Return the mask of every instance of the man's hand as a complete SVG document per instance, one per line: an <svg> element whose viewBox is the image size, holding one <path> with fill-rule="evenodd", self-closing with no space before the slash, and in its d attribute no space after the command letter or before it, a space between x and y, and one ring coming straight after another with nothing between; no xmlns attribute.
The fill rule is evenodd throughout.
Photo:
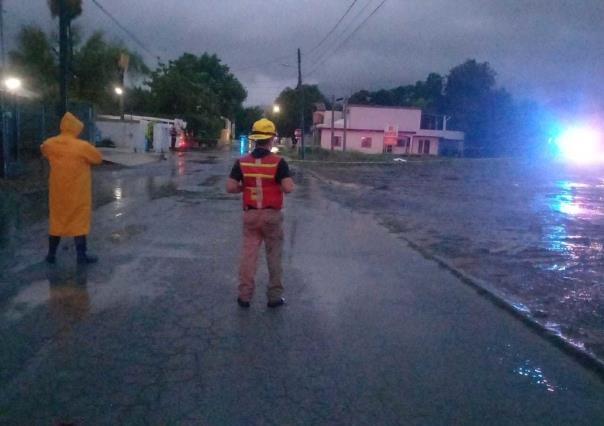
<svg viewBox="0 0 604 426"><path fill-rule="evenodd" d="M292 178L288 177L289 178L283 178L281 182L281 188L284 193L290 193L293 191L294 187L294 183Z"/></svg>
<svg viewBox="0 0 604 426"><path fill-rule="evenodd" d="M240 182L236 180L229 177L228 179L227 177L226 187L226 191L229 193L238 193L242 192L242 186Z"/></svg>

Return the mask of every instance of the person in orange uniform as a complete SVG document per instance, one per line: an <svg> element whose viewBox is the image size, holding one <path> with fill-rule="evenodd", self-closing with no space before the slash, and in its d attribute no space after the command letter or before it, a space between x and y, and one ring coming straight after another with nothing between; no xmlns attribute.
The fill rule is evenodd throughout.
<svg viewBox="0 0 604 426"><path fill-rule="evenodd" d="M281 261L284 235L283 230L283 209L284 193L291 193L294 188L287 161L271 152L272 141L276 136L275 126L269 119L261 119L254 123L249 139L255 141L255 149L235 162L226 184L227 193L242 193L243 207L243 240L239 273L239 282L237 303L244 308L249 307L255 288L255 277L260 246L264 240L269 274L269 281L267 291L267 307L274 308L284 305L282 278L282 266Z"/></svg>
<svg viewBox="0 0 604 426"><path fill-rule="evenodd" d="M92 198L91 193L91 165L96 165L102 163L102 154L88 142L77 138L85 126L74 115L68 112L63 117L60 124L60 135L45 140L41 147L42 154L48 159L50 166L49 189L49 250L45 260L49 263L55 263L57 250L61 237L74 237L77 254L77 260L78 264L95 263L99 258L87 253L87 243L86 238L90 228Z"/></svg>

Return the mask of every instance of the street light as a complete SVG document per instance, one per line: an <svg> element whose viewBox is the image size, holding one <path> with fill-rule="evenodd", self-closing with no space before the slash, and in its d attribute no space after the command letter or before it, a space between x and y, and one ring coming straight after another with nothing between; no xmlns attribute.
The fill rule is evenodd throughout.
<svg viewBox="0 0 604 426"><path fill-rule="evenodd" d="M276 114L280 113L280 106L276 104L274 105L273 106L273 113Z"/></svg>
<svg viewBox="0 0 604 426"><path fill-rule="evenodd" d="M16 165L18 161L18 141L20 140L19 111L17 99L17 93L23 82L19 79L11 76L4 79L3 84L9 93L9 107L5 113L4 96L0 96L0 101L2 112L1 122L2 126L2 137L0 143L0 166L2 169L0 175L4 177L8 176L11 172L11 167Z"/></svg>
<svg viewBox="0 0 604 426"><path fill-rule="evenodd" d="M121 120L124 120L124 90L121 86L116 86L114 90L117 95L119 96L120 106L120 114Z"/></svg>
<svg viewBox="0 0 604 426"><path fill-rule="evenodd" d="M21 88L23 82L19 79L14 77L9 77L4 80L4 84L7 89L12 92L16 91Z"/></svg>

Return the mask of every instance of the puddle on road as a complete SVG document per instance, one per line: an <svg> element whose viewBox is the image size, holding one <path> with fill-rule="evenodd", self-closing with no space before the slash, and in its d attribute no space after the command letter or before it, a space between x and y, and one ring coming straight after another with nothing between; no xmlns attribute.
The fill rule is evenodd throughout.
<svg viewBox="0 0 604 426"><path fill-rule="evenodd" d="M16 321L27 315L33 310L44 305L48 305L52 317L67 320L81 320L84 315L90 308L90 299L87 291L88 271L86 267L79 267L75 269L65 269L54 267L49 267L46 272L46 280L33 282L19 291L16 296L12 298L9 304L4 310L4 319L11 321Z"/></svg>
<svg viewBox="0 0 604 426"><path fill-rule="evenodd" d="M135 236L140 234L144 232L148 227L144 225L130 224L132 225L128 225L122 229L113 232L109 238L110 241L115 244L127 242Z"/></svg>

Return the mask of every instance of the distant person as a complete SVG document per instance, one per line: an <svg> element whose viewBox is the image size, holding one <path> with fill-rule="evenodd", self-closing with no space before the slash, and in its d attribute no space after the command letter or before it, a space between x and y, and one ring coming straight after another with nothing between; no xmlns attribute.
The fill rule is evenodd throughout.
<svg viewBox="0 0 604 426"><path fill-rule="evenodd" d="M175 150L176 146L177 135L177 131L174 125L172 123L170 129L171 144L170 148L171 150Z"/></svg>
<svg viewBox="0 0 604 426"><path fill-rule="evenodd" d="M150 122L147 124L146 135L146 139L147 143L146 147L146 151L149 152L153 150L154 127L154 123Z"/></svg>
<svg viewBox="0 0 604 426"><path fill-rule="evenodd" d="M276 133L274 124L265 118L254 122L249 140L255 141L255 149L235 162L226 184L227 193L243 192L243 238L239 274L239 282L237 303L244 308L249 307L254 293L258 254L264 240L269 274L269 281L267 289L268 307L273 308L283 305L286 301L282 296L283 291L282 276L283 222L282 212L284 193L292 193L294 186L287 162L281 157L271 153L271 145Z"/></svg>
<svg viewBox="0 0 604 426"><path fill-rule="evenodd" d="M45 260L49 263L55 263L57 250L61 237L74 237L75 241L78 264L97 263L98 257L87 253L87 242L86 238L90 228L92 198L91 193L91 166L102 163L102 154L88 142L77 138L85 126L74 115L68 112L63 117L60 124L60 134L45 141L41 146L42 153L48 160L50 164L49 189L49 250Z"/></svg>

